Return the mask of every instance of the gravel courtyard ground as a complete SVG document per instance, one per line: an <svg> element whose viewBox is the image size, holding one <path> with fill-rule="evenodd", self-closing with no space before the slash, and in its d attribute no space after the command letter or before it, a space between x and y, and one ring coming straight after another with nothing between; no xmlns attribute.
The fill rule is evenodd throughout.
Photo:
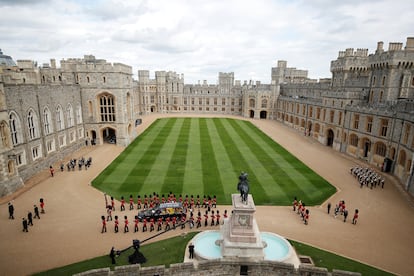
<svg viewBox="0 0 414 276"><path fill-rule="evenodd" d="M336 187L338 192L320 206L310 207L310 224L305 226L296 214L288 207L277 207L257 206L256 217L260 230L274 232L289 238L321 248L400 275L414 275L414 266L409 262L414 246L414 199L405 193L393 177L386 176L385 188L369 189L365 187L361 189L357 181L349 172L349 168L356 165L365 165L362 161L356 160L335 151L275 121L266 120L248 119L254 124ZM100 216L105 214L105 205L104 194L90 186L91 181L125 148L119 146L106 144L98 146L90 146L74 153L66 159L92 156L93 160L92 167L86 171L64 172L56 171L55 177L50 177L47 170L40 173L25 183L25 187L13 194L0 199L0 240L0 259L1 275L26 275L102 255L107 254L112 246L122 249L131 245L133 239L144 239L150 236L149 232L113 233L113 224L109 221L107 233L101 234ZM44 198L46 213L29 228L29 233L23 233L21 220L34 205L39 203L39 198ZM348 221L344 223L340 215L335 219L332 215L327 215L326 206L329 201L334 205L344 199L349 212ZM160 115L154 116L142 116L143 124L137 127L139 134ZM15 207L15 220L8 220L7 202L12 200ZM153 240L157 240L186 233L182 230L171 231ZM351 223L353 212L356 208L360 210L360 217L356 226ZM115 214L128 216L131 221L136 211L120 212L116 210ZM219 206L222 213L226 209L230 210L230 206Z"/></svg>

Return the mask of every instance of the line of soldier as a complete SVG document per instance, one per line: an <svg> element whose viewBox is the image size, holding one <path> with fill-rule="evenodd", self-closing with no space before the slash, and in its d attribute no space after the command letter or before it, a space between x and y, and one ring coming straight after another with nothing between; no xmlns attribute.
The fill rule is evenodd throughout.
<svg viewBox="0 0 414 276"><path fill-rule="evenodd" d="M305 225L308 225L309 219L309 214L310 212L308 208L307 210L305 203L301 200L297 200L297 197L294 197L294 201L292 203L293 211L300 215L300 216L302 220Z"/></svg>
<svg viewBox="0 0 414 276"><path fill-rule="evenodd" d="M82 167L85 167L85 171L86 170L91 166L92 162L92 157L90 157L87 159L86 159L83 157L82 156L79 160L75 159L71 159L66 165L67 171L75 171L76 166L78 166L78 170L82 170ZM61 162L60 167L61 172L63 172L65 167L64 163L62 163Z"/></svg>
<svg viewBox="0 0 414 276"><path fill-rule="evenodd" d="M146 195L142 198L138 195L135 202L133 195L130 195L128 203L129 207L129 210L133 210L136 203L137 210L144 209L150 209L155 207L161 203L178 202L182 203L184 210L188 209L192 210L195 208L205 208L209 209L217 207L217 199L215 195L212 197L208 195L204 195L203 200L198 194L195 198L192 194L190 197L187 195L183 198L181 194L177 199L173 193L169 193L166 197L163 193L160 199L159 194L154 192L152 195ZM120 211L125 211L126 205L127 203L125 198L121 195ZM115 201L113 197L111 197L111 203L112 211L115 211Z"/></svg>
<svg viewBox="0 0 414 276"><path fill-rule="evenodd" d="M370 168L357 166L350 169L350 173L356 178L357 178L361 188L365 185L369 187L372 189L377 186L382 186L380 187L384 188L385 180L383 177L374 170Z"/></svg>

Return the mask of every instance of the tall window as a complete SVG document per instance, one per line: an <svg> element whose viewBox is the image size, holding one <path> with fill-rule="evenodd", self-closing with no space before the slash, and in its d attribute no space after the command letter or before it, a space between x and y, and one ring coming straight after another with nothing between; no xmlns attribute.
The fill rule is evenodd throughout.
<svg viewBox="0 0 414 276"><path fill-rule="evenodd" d="M70 127L74 126L74 122L73 109L71 104L68 104L67 109L66 107L67 119L68 127Z"/></svg>
<svg viewBox="0 0 414 276"><path fill-rule="evenodd" d="M51 119L51 115L50 111L46 106L43 111L43 116L44 132L46 136L52 132L53 132L53 128L51 124L50 123Z"/></svg>
<svg viewBox="0 0 414 276"><path fill-rule="evenodd" d="M367 116L367 120L366 131L370 133L371 133L372 129L373 117L369 116L368 118Z"/></svg>
<svg viewBox="0 0 414 276"><path fill-rule="evenodd" d="M63 130L65 127L64 122L64 118L63 111L60 105L59 105L56 110L56 126L58 131Z"/></svg>
<svg viewBox="0 0 414 276"><path fill-rule="evenodd" d="M267 108L267 101L268 100L264 99L262 101L262 106L260 107L264 108Z"/></svg>
<svg viewBox="0 0 414 276"><path fill-rule="evenodd" d="M384 143L378 142L376 145L375 150L375 154L385 157L386 153L386 145Z"/></svg>
<svg viewBox="0 0 414 276"><path fill-rule="evenodd" d="M27 124L29 132L29 137L30 139L34 139L37 138L37 129L36 125L37 123L37 119L35 114L33 110L30 110L27 117Z"/></svg>
<svg viewBox="0 0 414 276"><path fill-rule="evenodd" d="M386 119L382 119L381 121L380 136L384 136L383 137L387 136L388 124L388 120Z"/></svg>
<svg viewBox="0 0 414 276"><path fill-rule="evenodd" d="M82 110L81 105L78 105L77 108L77 124L81 124L83 121L82 114Z"/></svg>
<svg viewBox="0 0 414 276"><path fill-rule="evenodd" d="M250 108L254 108L255 106L255 100L254 99L250 99L249 102L249 106Z"/></svg>
<svg viewBox="0 0 414 276"><path fill-rule="evenodd" d="M0 124L0 137L1 143L5 148L9 147L9 141L7 127L7 125L3 120Z"/></svg>
<svg viewBox="0 0 414 276"><path fill-rule="evenodd" d="M357 135L353 134L352 133L349 137L349 141L350 145L357 147L358 145L358 140L359 140Z"/></svg>
<svg viewBox="0 0 414 276"><path fill-rule="evenodd" d="M14 113L10 113L9 117L9 121L10 131L12 142L13 145L16 145L22 142L21 138L21 134L20 121L16 114Z"/></svg>
<svg viewBox="0 0 414 276"><path fill-rule="evenodd" d="M336 111L332 110L330 112L330 123L333 123L334 122L334 118L335 112Z"/></svg>
<svg viewBox="0 0 414 276"><path fill-rule="evenodd" d="M359 114L354 114L354 129L358 129L359 127Z"/></svg>
<svg viewBox="0 0 414 276"><path fill-rule="evenodd" d="M410 124L406 124L403 138L403 144L407 144L410 133L411 126Z"/></svg>
<svg viewBox="0 0 414 276"><path fill-rule="evenodd" d="M105 95L102 95L100 98L100 105L101 121L106 122L115 122L115 110L114 97L111 95L107 95L109 94Z"/></svg>

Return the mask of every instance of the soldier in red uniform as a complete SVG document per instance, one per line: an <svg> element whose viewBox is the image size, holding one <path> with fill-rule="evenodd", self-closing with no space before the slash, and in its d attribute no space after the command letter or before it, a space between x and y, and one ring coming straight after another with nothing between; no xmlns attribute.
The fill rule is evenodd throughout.
<svg viewBox="0 0 414 276"><path fill-rule="evenodd" d="M134 209L134 200L132 195L130 195L129 202L129 209L132 210Z"/></svg>
<svg viewBox="0 0 414 276"><path fill-rule="evenodd" d="M145 217L143 220L143 222L142 231L145 232L147 231L147 221Z"/></svg>
<svg viewBox="0 0 414 276"><path fill-rule="evenodd" d="M124 233L129 232L129 222L127 216L124 216Z"/></svg>
<svg viewBox="0 0 414 276"><path fill-rule="evenodd" d="M107 232L106 223L105 216L101 216L102 224L102 228L101 233Z"/></svg>
<svg viewBox="0 0 414 276"><path fill-rule="evenodd" d="M357 209L355 209L355 212L353 217L352 224L356 225L359 214L359 210Z"/></svg>
<svg viewBox="0 0 414 276"><path fill-rule="evenodd" d="M217 202L216 195L214 195L212 201L212 208L217 208Z"/></svg>
<svg viewBox="0 0 414 276"><path fill-rule="evenodd" d="M217 210L216 213L216 225L219 225L220 223L220 217L221 217L219 213L219 210Z"/></svg>
<svg viewBox="0 0 414 276"><path fill-rule="evenodd" d="M41 213L44 214L45 213L44 206L45 206L44 199L42 198L40 198L40 203Z"/></svg>
<svg viewBox="0 0 414 276"><path fill-rule="evenodd" d="M204 216L205 221L204 226L207 227L208 225L208 220L209 214L208 216L208 212L206 209Z"/></svg>
<svg viewBox="0 0 414 276"><path fill-rule="evenodd" d="M185 227L186 219L186 215L185 214L181 216L181 229L184 229Z"/></svg>
<svg viewBox="0 0 414 276"><path fill-rule="evenodd" d="M138 216L135 216L135 218L134 223L135 221L134 229L134 233L137 232L138 232L138 227L139 221Z"/></svg>
<svg viewBox="0 0 414 276"><path fill-rule="evenodd" d="M150 221L150 231L151 233L154 229L154 222L155 224L154 218L151 218Z"/></svg>
<svg viewBox="0 0 414 276"><path fill-rule="evenodd" d="M123 196L121 198L121 203L120 210L123 211L125 210L125 200Z"/></svg>
<svg viewBox="0 0 414 276"><path fill-rule="evenodd" d="M201 219L201 214L199 214L197 218L197 228L201 227L201 223L202 217Z"/></svg>
<svg viewBox="0 0 414 276"><path fill-rule="evenodd" d="M211 226L214 226L215 224L215 219L214 210L212 210L211 213Z"/></svg>
<svg viewBox="0 0 414 276"><path fill-rule="evenodd" d="M111 206L113 211L115 211L115 204L114 199L111 195Z"/></svg>
<svg viewBox="0 0 414 276"><path fill-rule="evenodd" d="M114 226L115 224L114 229L115 233L118 233L118 224L119 226L118 216L115 216Z"/></svg>
<svg viewBox="0 0 414 276"><path fill-rule="evenodd" d="M225 210L223 215L224 219L227 219L228 217L227 210Z"/></svg>
<svg viewBox="0 0 414 276"><path fill-rule="evenodd" d="M165 230L165 231L170 230L170 223L169 225L170 221L170 219L168 216L165 220L166 225Z"/></svg>
<svg viewBox="0 0 414 276"><path fill-rule="evenodd" d="M148 199L146 195L145 195L144 199L144 203L143 208L146 209L148 208Z"/></svg>
<svg viewBox="0 0 414 276"><path fill-rule="evenodd" d="M176 228L177 218L174 216L172 218L172 224L174 231Z"/></svg>
<svg viewBox="0 0 414 276"><path fill-rule="evenodd" d="M137 209L141 209L141 204L142 204L141 200L140 195L138 195L137 202Z"/></svg>
<svg viewBox="0 0 414 276"><path fill-rule="evenodd" d="M309 220L309 209L306 209L304 216L304 224L307 225Z"/></svg>
<svg viewBox="0 0 414 276"><path fill-rule="evenodd" d="M157 226L157 231L160 231L162 228L162 224L163 220L161 216L160 218L159 216Z"/></svg>

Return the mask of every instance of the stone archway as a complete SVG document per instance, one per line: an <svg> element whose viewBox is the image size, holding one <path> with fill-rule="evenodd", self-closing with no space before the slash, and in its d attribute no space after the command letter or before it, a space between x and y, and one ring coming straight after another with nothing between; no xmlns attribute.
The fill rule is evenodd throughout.
<svg viewBox="0 0 414 276"><path fill-rule="evenodd" d="M116 144L116 129L110 128L111 127L106 127L101 130L101 134L102 140L104 143Z"/></svg>
<svg viewBox="0 0 414 276"><path fill-rule="evenodd" d="M330 147L334 146L333 145L334 137L334 133L332 129L328 129L327 132L327 140L326 145Z"/></svg>
<svg viewBox="0 0 414 276"><path fill-rule="evenodd" d="M97 135L95 130L91 130L91 144L94 145L96 144Z"/></svg>
<svg viewBox="0 0 414 276"><path fill-rule="evenodd" d="M264 110L260 112L260 119L266 119L267 117L267 111L264 111Z"/></svg>
<svg viewBox="0 0 414 276"><path fill-rule="evenodd" d="M254 118L255 112L254 114L254 110L250 110L249 112L249 116L250 118Z"/></svg>

